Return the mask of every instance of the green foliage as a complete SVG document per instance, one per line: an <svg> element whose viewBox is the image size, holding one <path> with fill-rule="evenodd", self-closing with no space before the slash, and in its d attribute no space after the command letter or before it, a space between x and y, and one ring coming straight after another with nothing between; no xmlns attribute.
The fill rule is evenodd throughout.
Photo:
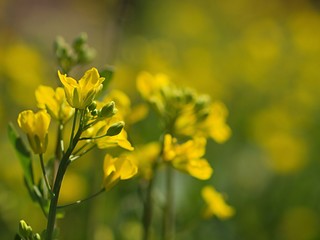
<svg viewBox="0 0 320 240"><path fill-rule="evenodd" d="M30 194L33 199L35 198L34 191L34 180L32 164L32 155L15 129L12 123L9 123L8 128L8 133L9 139L15 150L23 170L24 174L24 179L27 187Z"/></svg>

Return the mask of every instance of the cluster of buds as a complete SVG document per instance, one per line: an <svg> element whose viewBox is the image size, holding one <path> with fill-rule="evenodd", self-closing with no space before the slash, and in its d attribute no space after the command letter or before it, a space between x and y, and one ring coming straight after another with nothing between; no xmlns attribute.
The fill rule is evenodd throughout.
<svg viewBox="0 0 320 240"><path fill-rule="evenodd" d="M95 55L96 54L94 49L89 47L87 43L87 34L83 33L75 39L71 45L66 42L64 38L60 37L57 37L56 42L55 40L54 48L57 58L59 66L63 69L64 72L69 72L70 69L75 66L79 64L85 64L89 62L91 62Z"/></svg>
<svg viewBox="0 0 320 240"><path fill-rule="evenodd" d="M24 220L21 220L19 223L19 233L16 237L15 239L32 240L41 240L41 236L37 233L33 233L33 231L32 227L27 224Z"/></svg>

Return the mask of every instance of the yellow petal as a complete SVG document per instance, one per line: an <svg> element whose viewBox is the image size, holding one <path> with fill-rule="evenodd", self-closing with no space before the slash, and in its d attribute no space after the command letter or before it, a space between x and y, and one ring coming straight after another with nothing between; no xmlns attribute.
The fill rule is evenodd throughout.
<svg viewBox="0 0 320 240"><path fill-rule="evenodd" d="M104 185L107 190L111 189L119 180L126 180L131 178L135 175L137 174L138 169L136 165L127 157L125 156L121 156L118 158L114 158L110 155L108 153L105 157L104 162Z"/></svg>
<svg viewBox="0 0 320 240"><path fill-rule="evenodd" d="M213 170L212 168L206 159L195 159L188 161L188 162L186 166L186 171L192 176L198 179L202 180L206 180L210 178L213 172Z"/></svg>
<svg viewBox="0 0 320 240"><path fill-rule="evenodd" d="M205 186L202 190L201 194L208 207L207 208L206 213L206 217L209 217L214 215L221 219L227 219L231 217L235 214L235 212L234 208L228 205L225 201L225 199L221 193L217 192L215 188L211 186Z"/></svg>

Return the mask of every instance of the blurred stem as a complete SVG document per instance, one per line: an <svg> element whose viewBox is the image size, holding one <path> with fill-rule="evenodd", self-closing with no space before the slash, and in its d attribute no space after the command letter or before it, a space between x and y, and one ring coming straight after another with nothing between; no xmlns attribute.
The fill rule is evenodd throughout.
<svg viewBox="0 0 320 240"><path fill-rule="evenodd" d="M163 225L163 240L173 240L174 238L174 227L175 229L174 222L174 186L173 184L174 172L173 168L169 165L167 165L166 168L166 186L165 184L166 190L166 204L164 208Z"/></svg>
<svg viewBox="0 0 320 240"><path fill-rule="evenodd" d="M52 240L53 238L53 234L56 220L57 206L58 201L61 187L64 175L70 162L70 157L72 153L78 142L82 132L82 127L81 120L80 118L80 123L77 132L73 138L77 115L78 110L76 109L71 133L71 137L69 146L67 150L63 155L59 165L56 177L53 188L53 196L50 202L50 206L49 210L47 226L46 231L46 240ZM81 118L83 115L84 109L81 113Z"/></svg>
<svg viewBox="0 0 320 240"><path fill-rule="evenodd" d="M159 164L160 164L162 160L163 148L163 135L161 135L159 141L161 145L161 149L159 155L155 161L152 167L152 175L149 181L147 181L146 194L144 202L143 215L142 221L143 225L143 240L149 240L150 238L150 231L153 215L153 200L152 196L155 182L155 178L158 170Z"/></svg>
<svg viewBox="0 0 320 240"><path fill-rule="evenodd" d="M142 218L143 224L143 240L149 240L150 238L150 230L153 212L153 206L152 195L154 183L154 176L152 176L150 180L147 182L146 195L144 203L143 216L143 220Z"/></svg>

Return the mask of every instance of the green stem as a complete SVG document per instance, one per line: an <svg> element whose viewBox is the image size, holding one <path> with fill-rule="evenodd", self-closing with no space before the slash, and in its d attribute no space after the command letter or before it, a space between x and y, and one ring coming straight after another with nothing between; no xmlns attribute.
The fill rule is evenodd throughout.
<svg viewBox="0 0 320 240"><path fill-rule="evenodd" d="M72 150L70 147L68 150L61 161L58 169L57 174L53 188L53 194L54 194L51 200L50 205L48 217L47 227L46 232L46 240L52 240L54 228L55 226L56 217L57 205L61 186L64 175L67 169L68 163L68 159L72 152Z"/></svg>
<svg viewBox="0 0 320 240"><path fill-rule="evenodd" d="M43 159L43 154L39 154L40 162L43 176L46 186L51 195L53 195L52 190L49 183L46 173L45 167Z"/></svg>
<svg viewBox="0 0 320 240"><path fill-rule="evenodd" d="M77 109L75 109L75 111L73 121L71 133L70 138L69 149L72 144L74 133L74 132L76 125L77 115L79 110Z"/></svg>
<svg viewBox="0 0 320 240"><path fill-rule="evenodd" d="M105 188L100 189L98 192L97 192L90 196L84 199L80 200L77 201L72 203L59 206L56 207L59 209L64 208L80 204L87 201L92 199L98 196L105 191Z"/></svg>
<svg viewBox="0 0 320 240"><path fill-rule="evenodd" d="M143 240L149 240L150 238L150 229L152 220L153 212L153 206L152 195L154 183L154 175L147 183L146 196L144 201L143 216L142 220L143 226Z"/></svg>
<svg viewBox="0 0 320 240"><path fill-rule="evenodd" d="M174 205L174 195L173 176L174 172L172 167L169 165L167 165L166 174L166 204L164 210L164 215L163 222L164 220L163 227L163 239L166 240L173 240L174 238Z"/></svg>
<svg viewBox="0 0 320 240"><path fill-rule="evenodd" d="M76 155L76 153L72 154L77 156L75 156L70 159L70 163L76 160L81 157L85 154L92 150L96 147L96 144L93 145L87 149L86 149L80 153L78 155L78 150Z"/></svg>
<svg viewBox="0 0 320 240"><path fill-rule="evenodd" d="M59 122L58 128L57 131L57 139L55 153L55 157L53 167L52 173L53 171L52 178L52 185L54 184L56 175L57 175L57 171L60 161L61 160L64 153L64 147L63 136L63 132L64 126L62 122Z"/></svg>
<svg viewBox="0 0 320 240"><path fill-rule="evenodd" d="M74 118L72 129L72 135L71 133L72 139L70 140L70 144L66 152L63 156L59 165L56 177L53 188L53 196L50 203L46 233L46 240L52 240L53 238L53 234L56 220L57 206L61 187L64 176L68 166L70 162L70 157L75 147L78 142L82 132L81 125L80 123L79 126L77 133L73 138L77 115L77 108L76 111Z"/></svg>

